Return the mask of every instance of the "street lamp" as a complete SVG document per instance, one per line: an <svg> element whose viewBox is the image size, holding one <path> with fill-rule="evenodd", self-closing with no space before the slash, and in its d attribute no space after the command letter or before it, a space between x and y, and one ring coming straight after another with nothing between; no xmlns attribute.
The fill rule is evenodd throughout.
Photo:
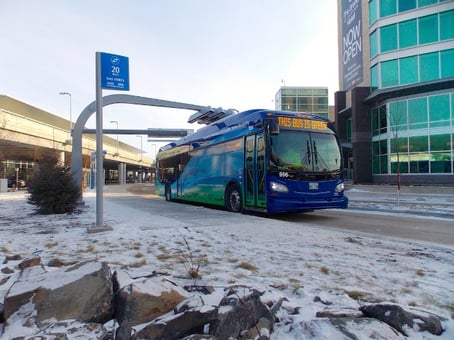
<svg viewBox="0 0 454 340"><path fill-rule="evenodd" d="M69 110L70 118L69 117L70 123L70 129L69 127L70 137L72 134L72 126L73 128L72 121L72 97L71 93L67 92L62 92L58 93L61 95L65 95L69 96L69 100L70 106Z"/></svg>
<svg viewBox="0 0 454 340"><path fill-rule="evenodd" d="M117 143L117 151L115 155L113 155L118 157L119 155L119 143L118 134L116 135ZM112 123L116 124L117 131L118 129L118 121L113 120L109 122Z"/></svg>
<svg viewBox="0 0 454 340"><path fill-rule="evenodd" d="M136 135L136 137L139 137L141 141L140 145L141 157L140 161L138 162L142 162L143 158L142 160L143 154L143 136L141 135ZM140 166L140 172L139 183L142 183L143 176L142 169Z"/></svg>
<svg viewBox="0 0 454 340"><path fill-rule="evenodd" d="M142 162L143 158L142 159L143 155L143 136L141 135L136 135L136 137L139 137L141 141L140 146L141 153L141 157L140 162Z"/></svg>

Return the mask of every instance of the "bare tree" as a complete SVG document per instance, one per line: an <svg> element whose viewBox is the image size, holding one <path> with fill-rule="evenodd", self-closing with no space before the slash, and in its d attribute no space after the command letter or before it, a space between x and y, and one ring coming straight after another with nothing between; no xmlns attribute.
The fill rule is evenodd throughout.
<svg viewBox="0 0 454 340"><path fill-rule="evenodd" d="M395 107L396 112L390 112L390 110L387 110L387 119L389 123L389 130L392 137L392 141L396 155L396 172L397 194L397 204L399 207L400 203L401 177L400 147L400 133L399 135L400 130L407 120L406 115L402 113L398 106ZM390 156L392 152L390 149Z"/></svg>

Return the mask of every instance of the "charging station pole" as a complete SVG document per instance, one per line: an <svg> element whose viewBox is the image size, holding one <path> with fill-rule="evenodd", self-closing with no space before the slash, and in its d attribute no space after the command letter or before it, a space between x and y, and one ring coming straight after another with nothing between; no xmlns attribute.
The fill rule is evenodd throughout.
<svg viewBox="0 0 454 340"><path fill-rule="evenodd" d="M104 187L103 144L103 105L102 88L107 89L129 91L129 61L127 57L100 52L96 52L96 221L95 228L90 232L102 231L106 230L103 219L103 191Z"/></svg>

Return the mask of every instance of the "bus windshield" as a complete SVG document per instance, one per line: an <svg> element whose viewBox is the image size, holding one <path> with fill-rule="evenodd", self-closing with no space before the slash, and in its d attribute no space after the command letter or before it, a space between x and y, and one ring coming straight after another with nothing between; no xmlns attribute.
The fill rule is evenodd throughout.
<svg viewBox="0 0 454 340"><path fill-rule="evenodd" d="M340 170L341 164L341 155L338 143L334 134L309 131L304 131L284 130L282 128L279 134L270 136L270 143L271 155L270 159L271 165L283 169L293 169L305 172L317 173L324 172L335 172Z"/></svg>

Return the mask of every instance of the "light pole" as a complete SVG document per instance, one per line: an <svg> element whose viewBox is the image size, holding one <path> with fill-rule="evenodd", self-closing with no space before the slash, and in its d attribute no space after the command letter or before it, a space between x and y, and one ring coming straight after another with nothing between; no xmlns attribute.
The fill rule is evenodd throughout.
<svg viewBox="0 0 454 340"><path fill-rule="evenodd" d="M119 154L119 143L118 134L116 135L117 143L117 151L115 156L117 156L118 158ZM118 121L113 120L109 122L112 123L116 124L117 131L118 129Z"/></svg>
<svg viewBox="0 0 454 340"><path fill-rule="evenodd" d="M69 117L70 122L70 126L69 131L71 137L72 133L72 129L73 127L72 120L72 97L71 93L67 92L61 92L58 94L62 95L66 95L69 96L70 110L69 108L70 119Z"/></svg>
<svg viewBox="0 0 454 340"><path fill-rule="evenodd" d="M141 135L136 135L136 137L139 137L141 142L140 143L140 151L141 157L139 162L142 162L143 158L143 136ZM140 167L140 172L139 183L142 183L143 174L142 171L142 167Z"/></svg>

